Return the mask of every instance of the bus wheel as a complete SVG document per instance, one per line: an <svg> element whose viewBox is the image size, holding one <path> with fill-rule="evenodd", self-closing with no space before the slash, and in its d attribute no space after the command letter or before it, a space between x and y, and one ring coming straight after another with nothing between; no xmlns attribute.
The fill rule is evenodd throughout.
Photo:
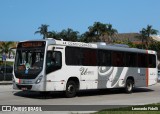
<svg viewBox="0 0 160 114"><path fill-rule="evenodd" d="M128 93L132 93L133 89L133 81L131 79L127 79L125 88L125 92Z"/></svg>
<svg viewBox="0 0 160 114"><path fill-rule="evenodd" d="M69 81L66 86L66 90L65 93L66 97L70 98L75 97L76 93L76 83L73 81Z"/></svg>

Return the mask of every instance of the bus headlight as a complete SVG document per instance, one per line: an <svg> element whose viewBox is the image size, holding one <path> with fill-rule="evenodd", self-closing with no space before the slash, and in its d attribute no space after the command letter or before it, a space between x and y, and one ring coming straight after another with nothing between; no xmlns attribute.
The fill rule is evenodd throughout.
<svg viewBox="0 0 160 114"><path fill-rule="evenodd" d="M43 77L43 75L41 75L37 80L35 83L37 84L40 83Z"/></svg>

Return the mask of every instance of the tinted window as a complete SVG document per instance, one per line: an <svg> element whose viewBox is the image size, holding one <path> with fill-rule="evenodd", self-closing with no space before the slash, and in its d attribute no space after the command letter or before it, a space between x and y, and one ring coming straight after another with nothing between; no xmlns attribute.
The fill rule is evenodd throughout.
<svg viewBox="0 0 160 114"><path fill-rule="evenodd" d="M129 67L137 67L137 60L136 62L137 58L137 53L126 53L126 66Z"/></svg>
<svg viewBox="0 0 160 114"><path fill-rule="evenodd" d="M111 64L111 51L103 50L98 50L98 65L101 66L110 66Z"/></svg>
<svg viewBox="0 0 160 114"><path fill-rule="evenodd" d="M121 52L116 51L112 52L112 65L114 66L121 67L125 66L125 61L124 63L125 57L124 59L125 55L124 57L124 52Z"/></svg>
<svg viewBox="0 0 160 114"><path fill-rule="evenodd" d="M66 64L69 65L77 65L92 66L96 66L97 64L97 54L95 49L82 48L72 47L66 47L65 55L66 57L65 56Z"/></svg>
<svg viewBox="0 0 160 114"><path fill-rule="evenodd" d="M92 49L90 49L82 48L81 50L83 58L82 59L82 65L87 66L97 66L97 55L96 50Z"/></svg>
<svg viewBox="0 0 160 114"><path fill-rule="evenodd" d="M117 51L106 50L98 49L100 50L86 48L70 47L66 47L66 53L65 51L66 58L65 56L66 64L69 65L75 65L92 66L107 66L124 67L140 67L144 68L146 67L155 68L156 66L156 56L154 55L148 54L127 52Z"/></svg>
<svg viewBox="0 0 160 114"><path fill-rule="evenodd" d="M138 54L138 67L148 67L148 60L147 62L148 55L144 54Z"/></svg>
<svg viewBox="0 0 160 114"><path fill-rule="evenodd" d="M148 64L150 68L156 68L156 56L154 55L149 55L149 59Z"/></svg>
<svg viewBox="0 0 160 114"><path fill-rule="evenodd" d="M56 52L49 51L47 52L46 63L46 72L47 74L51 72L55 71L59 69L61 69L62 65L62 57L61 52L58 52L54 51Z"/></svg>
<svg viewBox="0 0 160 114"><path fill-rule="evenodd" d="M81 63L80 58L81 55L80 48L74 47L66 47L66 51L65 52L66 58L65 58L67 66L68 65L80 65L81 64L80 61Z"/></svg>

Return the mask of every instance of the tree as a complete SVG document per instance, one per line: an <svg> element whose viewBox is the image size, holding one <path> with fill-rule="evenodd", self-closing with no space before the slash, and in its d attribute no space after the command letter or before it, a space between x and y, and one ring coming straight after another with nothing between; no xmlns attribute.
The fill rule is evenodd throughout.
<svg viewBox="0 0 160 114"><path fill-rule="evenodd" d="M118 32L116 29L112 28L112 25L110 24L107 25L106 33L108 36L108 42L113 42L112 36L115 34L119 33Z"/></svg>
<svg viewBox="0 0 160 114"><path fill-rule="evenodd" d="M51 32L48 32L46 37L48 38L52 38L57 39L59 38L59 34L58 33L54 31L49 31Z"/></svg>
<svg viewBox="0 0 160 114"><path fill-rule="evenodd" d="M153 29L151 25L147 25L147 28L142 28L142 30L140 32L141 36L140 34L140 38L142 39L142 49L144 44L145 46L148 50L149 43L151 40L151 35L154 35L158 33L158 30L154 29ZM144 43L145 40L145 45Z"/></svg>
<svg viewBox="0 0 160 114"><path fill-rule="evenodd" d="M11 48L11 46L15 43L11 42L2 42L0 46L0 54L6 54L4 55L12 53L14 56L15 54L15 53Z"/></svg>
<svg viewBox="0 0 160 114"><path fill-rule="evenodd" d="M146 40L146 30L143 28L140 32L140 36L136 36L141 39L142 45L142 50L144 48L145 44L143 43L147 42L144 40ZM145 42L144 42L144 41L145 41Z"/></svg>
<svg viewBox="0 0 160 114"><path fill-rule="evenodd" d="M58 35L59 39L64 39L66 41L77 41L78 40L78 36L79 32L77 31L72 30L74 29L68 28L66 31L65 29L61 31Z"/></svg>
<svg viewBox="0 0 160 114"><path fill-rule="evenodd" d="M35 34L37 34L37 33L41 35L43 35L43 39L47 38L48 33L48 29L49 25L43 24L42 23L41 27L37 28L40 30L38 31L36 31Z"/></svg>
<svg viewBox="0 0 160 114"><path fill-rule="evenodd" d="M86 42L87 43L96 41L92 38L95 36L93 32L88 32L88 31L84 33L80 36L80 40L78 41L82 42Z"/></svg>
<svg viewBox="0 0 160 114"><path fill-rule="evenodd" d="M96 22L92 25L94 26L90 26L88 27L89 31L89 34L92 39L92 41L96 42L94 41L100 41L104 40L104 36L107 29L107 24L104 24L100 22Z"/></svg>
<svg viewBox="0 0 160 114"><path fill-rule="evenodd" d="M106 36L105 36L106 34L109 38L108 37L108 42L111 42L111 37L116 33L118 33L116 29L113 29L111 24L104 24L100 22L95 22L93 25L88 27L89 31L85 32L82 36L83 40L87 42L89 41L90 42L96 42L103 41L105 42L106 40Z"/></svg>

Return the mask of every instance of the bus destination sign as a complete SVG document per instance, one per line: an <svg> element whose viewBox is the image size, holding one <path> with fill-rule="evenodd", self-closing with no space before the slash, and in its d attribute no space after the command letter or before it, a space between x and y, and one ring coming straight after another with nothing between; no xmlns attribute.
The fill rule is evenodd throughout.
<svg viewBox="0 0 160 114"><path fill-rule="evenodd" d="M31 47L29 48L34 47L44 47L45 45L45 43L41 41L37 42L38 41L34 42L23 42L19 43L18 47L26 48Z"/></svg>

